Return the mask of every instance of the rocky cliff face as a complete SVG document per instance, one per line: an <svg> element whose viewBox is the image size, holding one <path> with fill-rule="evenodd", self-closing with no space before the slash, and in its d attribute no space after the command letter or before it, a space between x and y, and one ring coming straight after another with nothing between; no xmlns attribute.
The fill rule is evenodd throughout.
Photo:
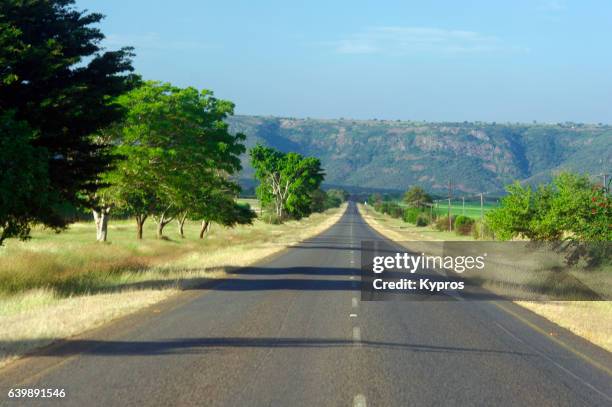
<svg viewBox="0 0 612 407"><path fill-rule="evenodd" d="M243 116L237 116L228 120L232 131L246 133L248 146L263 143L285 151L295 151L320 158L327 173L326 182L330 184L358 187L401 189L417 184L434 191L443 191L447 186L450 177L456 189L468 193L501 191L505 185L515 180L539 182L546 180L553 172L565 169L596 174L612 167L612 126L571 124L543 125L472 123L434 123L389 121L323 120ZM243 178L252 178L252 171L245 156Z"/></svg>

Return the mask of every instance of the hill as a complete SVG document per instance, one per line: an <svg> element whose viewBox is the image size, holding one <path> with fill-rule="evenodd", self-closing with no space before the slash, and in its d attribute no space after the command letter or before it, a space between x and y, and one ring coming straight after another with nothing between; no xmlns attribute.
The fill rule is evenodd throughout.
<svg viewBox="0 0 612 407"><path fill-rule="evenodd" d="M506 184L518 180L535 183L547 180L552 173L565 169L598 174L612 166L612 126L569 123L557 124L502 124L477 122L447 123L340 119L336 120L306 119L250 116L236 116L229 119L231 131L246 133L248 147L261 143L286 151L292 151L319 157L327 173L326 184L365 189L384 189L403 190L412 185L419 184L432 191L442 192L446 189L450 177L456 191L469 194L483 191L491 193L501 192ZM242 176L246 183L253 177L246 155L243 161L245 167Z"/></svg>

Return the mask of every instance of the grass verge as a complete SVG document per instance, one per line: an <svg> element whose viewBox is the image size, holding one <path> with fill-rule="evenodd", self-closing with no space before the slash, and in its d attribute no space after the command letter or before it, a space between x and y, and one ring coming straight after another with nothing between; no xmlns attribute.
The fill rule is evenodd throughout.
<svg viewBox="0 0 612 407"><path fill-rule="evenodd" d="M198 239L198 225L194 222L185 226L186 238L173 237L161 240L155 239L154 224L147 225L144 241L138 242L135 238L135 227L129 221L116 221L109 224L109 244L95 243L95 229L92 223L77 223L60 235L44 230L34 231L32 241L24 242L9 240L0 251L0 368L31 349L34 342L37 347L90 330L114 319L168 298L185 288L223 277L233 268L247 266L321 232L335 223L344 211L344 206L297 221L291 221L281 225L271 225L258 221L252 226L241 226L231 229L215 225L205 239ZM169 230L168 235L176 234Z"/></svg>
<svg viewBox="0 0 612 407"><path fill-rule="evenodd" d="M584 338L612 353L612 301L513 301L517 304ZM372 208L362 205L358 205L359 210L367 223L379 233L396 242L409 241L468 241L473 239L468 236L460 236L450 232L441 232L429 227L424 228L418 227L376 212ZM597 278L596 273L592 278Z"/></svg>

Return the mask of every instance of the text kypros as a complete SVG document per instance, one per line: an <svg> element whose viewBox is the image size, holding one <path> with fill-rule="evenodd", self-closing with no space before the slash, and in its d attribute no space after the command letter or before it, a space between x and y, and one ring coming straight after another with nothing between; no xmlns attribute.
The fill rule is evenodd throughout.
<svg viewBox="0 0 612 407"><path fill-rule="evenodd" d="M405 253L396 253L395 256L374 256L372 271L377 274L384 272L386 269L405 270L411 273L415 273L419 268L424 269L451 269L458 273L462 273L467 270L480 270L484 269L485 265L484 261L486 254L482 256L427 256L423 253L416 256Z"/></svg>

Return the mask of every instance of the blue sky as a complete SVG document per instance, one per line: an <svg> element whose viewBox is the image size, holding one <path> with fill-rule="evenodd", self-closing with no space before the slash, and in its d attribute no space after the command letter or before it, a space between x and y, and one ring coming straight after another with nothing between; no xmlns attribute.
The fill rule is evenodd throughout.
<svg viewBox="0 0 612 407"><path fill-rule="evenodd" d="M460 1L454 0L408 1L312 0L308 1L106 0L77 0L77 6L106 14L102 28L107 37L105 45L110 49L129 44L136 48L135 67L145 78L172 82L176 85L212 89L217 96L236 102L236 113L320 118L403 119L438 121L460 121L464 120L542 122L572 121L612 123L612 1L567 0Z"/></svg>

